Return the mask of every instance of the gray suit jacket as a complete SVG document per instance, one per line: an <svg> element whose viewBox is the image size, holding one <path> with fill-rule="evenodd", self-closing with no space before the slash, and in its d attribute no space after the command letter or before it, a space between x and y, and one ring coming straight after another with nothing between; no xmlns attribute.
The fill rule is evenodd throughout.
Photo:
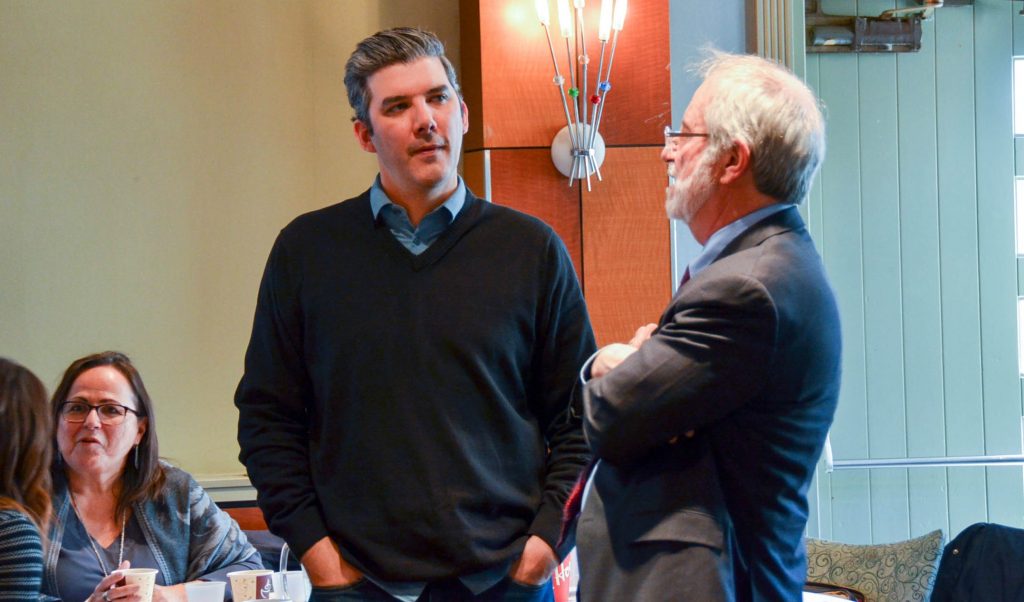
<svg viewBox="0 0 1024 602"><path fill-rule="evenodd" d="M605 377L591 381L584 389L584 429L594 453L602 459L581 519L577 536L584 600L676 600L681 599L798 600L806 569L802 538L808 515L806 492L834 413L839 390L840 338L838 311L818 255L795 206L769 216L742 233L711 265L677 291L651 340ZM640 595L628 594L616 584L643 589ZM587 585L599 574L601 587ZM690 440L683 435L692 429L698 434Z"/></svg>

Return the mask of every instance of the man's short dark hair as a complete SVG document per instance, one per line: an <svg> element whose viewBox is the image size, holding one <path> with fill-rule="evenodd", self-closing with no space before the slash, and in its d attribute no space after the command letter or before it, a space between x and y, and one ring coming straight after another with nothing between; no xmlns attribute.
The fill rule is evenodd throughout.
<svg viewBox="0 0 1024 602"><path fill-rule="evenodd" d="M368 111L371 97L367 82L370 76L379 70L394 64L409 63L421 58L434 57L439 59L444 68L450 84L457 94L462 97L456 74L451 63L444 54L444 45L434 34L417 28L401 27L378 32L358 43L354 51L346 63L344 80L350 104L355 112L353 119L362 122L373 133Z"/></svg>

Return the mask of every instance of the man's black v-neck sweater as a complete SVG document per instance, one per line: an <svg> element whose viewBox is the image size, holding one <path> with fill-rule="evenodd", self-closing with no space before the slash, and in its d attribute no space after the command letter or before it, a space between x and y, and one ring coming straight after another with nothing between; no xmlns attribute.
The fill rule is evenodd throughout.
<svg viewBox="0 0 1024 602"><path fill-rule="evenodd" d="M421 255L410 254L372 214L367 194L299 217L278 235L262 280L244 374L237 393L241 454L271 527L300 554L329 534L350 562L377 578L396 581L433 580L481 571L517 556L531 533L555 546L561 525L561 506L588 453L578 422L567 406L578 370L595 346L579 285L563 244L549 227L533 217L468 196L465 205L449 228Z"/></svg>

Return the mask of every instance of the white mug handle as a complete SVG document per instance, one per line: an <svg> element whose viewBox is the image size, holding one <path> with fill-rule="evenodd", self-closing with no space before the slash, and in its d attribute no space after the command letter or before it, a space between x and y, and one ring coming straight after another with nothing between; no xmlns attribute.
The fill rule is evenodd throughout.
<svg viewBox="0 0 1024 602"><path fill-rule="evenodd" d="M284 543L281 550L279 558L279 564L278 571L283 573L283 572L287 571L287 563L289 555L290 550L288 544Z"/></svg>
<svg viewBox="0 0 1024 602"><path fill-rule="evenodd" d="M282 576L281 581L287 592L287 583L288 575L286 574L288 570L288 561L290 549L287 543L283 543L279 559L279 565L278 570ZM306 600L297 600L292 602L306 602L312 593L309 579L305 569L300 562L300 567L304 582L304 588L306 595Z"/></svg>

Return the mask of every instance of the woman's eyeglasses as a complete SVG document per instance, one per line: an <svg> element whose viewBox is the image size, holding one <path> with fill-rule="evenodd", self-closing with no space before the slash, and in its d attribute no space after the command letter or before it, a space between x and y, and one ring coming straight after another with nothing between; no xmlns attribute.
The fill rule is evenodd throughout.
<svg viewBox="0 0 1024 602"><path fill-rule="evenodd" d="M85 421L91 411L96 411L101 424L113 426L121 424L129 411L137 416L142 415L137 410L115 403L95 405L77 401L67 401L60 405L60 416L68 423L81 423Z"/></svg>

